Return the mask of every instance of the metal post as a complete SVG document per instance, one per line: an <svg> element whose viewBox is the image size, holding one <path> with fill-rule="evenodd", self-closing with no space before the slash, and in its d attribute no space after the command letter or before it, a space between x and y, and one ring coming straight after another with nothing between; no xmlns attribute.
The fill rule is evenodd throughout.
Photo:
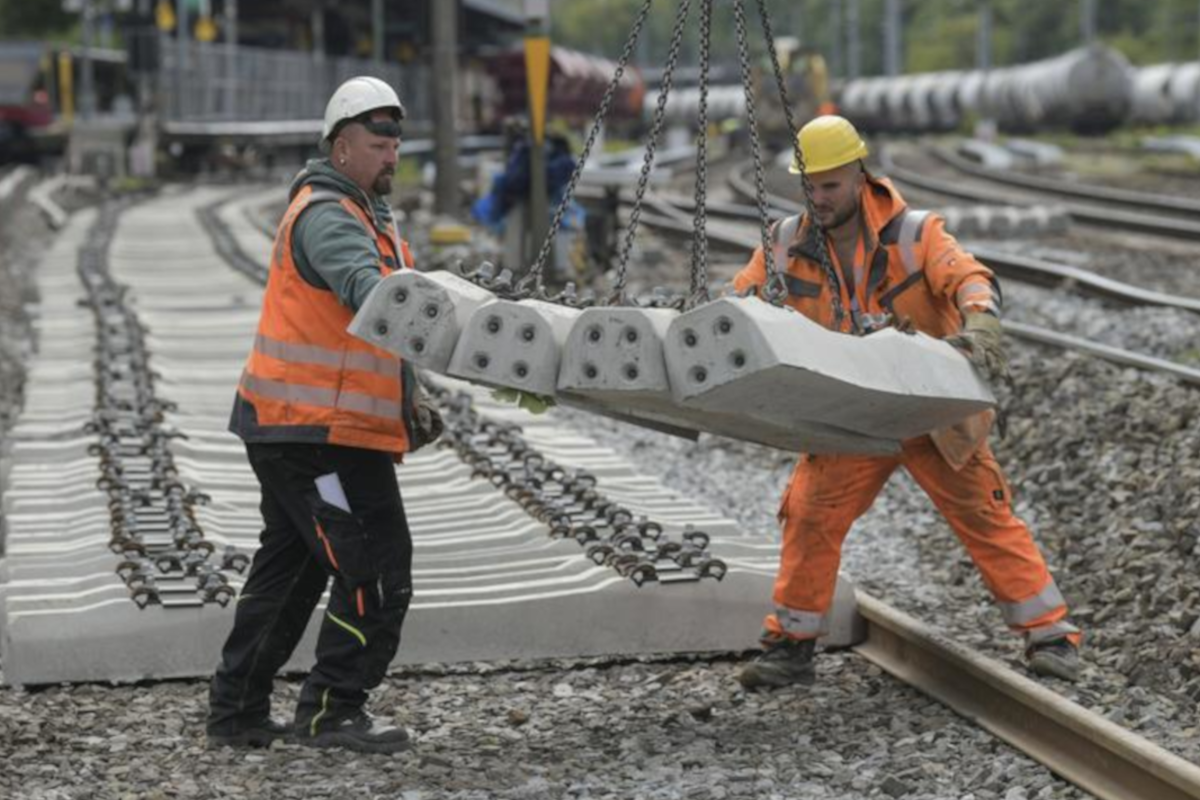
<svg viewBox="0 0 1200 800"><path fill-rule="evenodd" d="M979 0L979 14L977 34L977 69L984 72L990 70L992 58L991 53L993 20L991 0Z"/></svg>
<svg viewBox="0 0 1200 800"><path fill-rule="evenodd" d="M540 249L549 235L549 205L545 140L545 129L550 67L550 44L547 32L549 26L550 6L548 0L525 0L525 15L526 19L525 44L527 83L530 111L530 139L529 143L530 179L529 231L535 252ZM557 272L552 266L549 273L553 277Z"/></svg>
<svg viewBox="0 0 1200 800"><path fill-rule="evenodd" d="M83 50L80 62L80 110L82 119L87 120L91 119L96 110L93 61L91 52L95 44L95 12L93 0L84 0L82 12L82 38Z"/></svg>
<svg viewBox="0 0 1200 800"><path fill-rule="evenodd" d="M456 108L457 82L457 44L458 0L431 3L432 9L434 132L436 176L435 189L435 213L456 214L459 206L459 188Z"/></svg>
<svg viewBox="0 0 1200 800"><path fill-rule="evenodd" d="M847 41L847 63L846 76L851 79L861 77L861 50L860 7L859 0L847 0L846 15Z"/></svg>
<svg viewBox="0 0 1200 800"><path fill-rule="evenodd" d="M377 63L382 64L384 60L384 15L383 0L372 0L372 21L373 43L373 58Z"/></svg>
<svg viewBox="0 0 1200 800"><path fill-rule="evenodd" d="M902 17L901 0L886 0L885 7L884 34L884 60L885 74L889 76L899 75L902 70Z"/></svg>
<svg viewBox="0 0 1200 800"><path fill-rule="evenodd" d="M1080 28L1081 38L1084 44L1090 45L1095 41L1096 35L1096 5L1095 0L1081 0L1080 13Z"/></svg>
<svg viewBox="0 0 1200 800"><path fill-rule="evenodd" d="M184 94L185 90L184 77L188 71L189 61L188 52L189 26L187 0L176 0L176 18L177 60L173 84L175 97L174 103L175 119L180 120L185 117L184 108Z"/></svg>
<svg viewBox="0 0 1200 800"><path fill-rule="evenodd" d="M318 4L312 10L310 19L313 57L314 61L319 62L324 59L325 35L324 26L324 7Z"/></svg>
<svg viewBox="0 0 1200 800"><path fill-rule="evenodd" d="M830 69L831 75L841 76L845 74L845 66L843 56L843 42L844 30L842 8L842 0L829 0L830 4L829 24L832 30L829 38L831 43L830 56Z"/></svg>
<svg viewBox="0 0 1200 800"><path fill-rule="evenodd" d="M225 105L227 119L234 120L238 118L237 100L238 90L238 0L225 0L225 10L226 35L225 47L226 69Z"/></svg>

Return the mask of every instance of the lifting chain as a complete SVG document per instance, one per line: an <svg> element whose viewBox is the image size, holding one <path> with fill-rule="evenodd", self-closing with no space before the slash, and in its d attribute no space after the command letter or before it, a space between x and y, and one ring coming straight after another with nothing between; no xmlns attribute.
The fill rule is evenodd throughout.
<svg viewBox="0 0 1200 800"><path fill-rule="evenodd" d="M543 296L543 272L554 240L561 225L563 218L573 199L577 184L605 119L608 115L618 86L636 45L652 4L652 0L645 0L627 40L612 79L603 97L587 139L558 206L538 256L529 273L518 282L517 289L518 297Z"/></svg>
<svg viewBox="0 0 1200 800"><path fill-rule="evenodd" d="M818 252L822 268L829 283L834 314L834 330L840 330L845 314L841 299L840 284L830 258L827 245L826 234L816 215L812 200L813 189L798 138L798 130L796 126L784 76L777 53L769 14L764 0L756 0L767 46L786 120L794 157L800 173L807 216L810 224L817 232ZM772 280L776 277L771 271L773 264L770 248L764 248L764 259ZM737 10L741 10L741 0L737 0ZM755 150L756 170L759 166Z"/></svg>
<svg viewBox="0 0 1200 800"><path fill-rule="evenodd" d="M624 292L628 268L628 261L633 248L633 242L640 219L644 199L665 117L665 109L673 83L673 74L677 63L687 19L690 12L691 0L682 0L676 16L667 58L658 95L654 117L636 189L635 198L618 264L617 275L610 302L616 304L625 304Z"/></svg>
<svg viewBox="0 0 1200 800"><path fill-rule="evenodd" d="M788 294L783 276L777 269L772 256L771 236L768 227L768 209L766 201L764 174L750 69L745 15L744 0L734 0L735 23L740 70L745 97L747 120L750 137L755 178L755 194L759 212L760 234L767 279L762 291L763 300L780 306Z"/></svg>
<svg viewBox="0 0 1200 800"><path fill-rule="evenodd" d="M711 23L713 0L702 0L701 13L699 103L696 169L694 229L689 292L684 305L685 311L710 300L708 288L707 267L708 250L706 205L707 199L707 179L708 91L711 33Z"/></svg>

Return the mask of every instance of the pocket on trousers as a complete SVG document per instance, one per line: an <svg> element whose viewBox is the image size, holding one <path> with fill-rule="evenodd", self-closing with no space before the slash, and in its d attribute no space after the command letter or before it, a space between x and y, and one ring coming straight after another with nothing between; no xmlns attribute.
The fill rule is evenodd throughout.
<svg viewBox="0 0 1200 800"><path fill-rule="evenodd" d="M357 585L373 581L380 577L372 534L358 517L326 502L315 495L309 499L318 546L327 567L342 577L351 585Z"/></svg>

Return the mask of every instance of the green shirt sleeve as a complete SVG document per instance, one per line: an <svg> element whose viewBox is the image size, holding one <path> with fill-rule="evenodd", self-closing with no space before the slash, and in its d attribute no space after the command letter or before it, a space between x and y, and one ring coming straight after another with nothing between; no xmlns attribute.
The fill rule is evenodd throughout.
<svg viewBox="0 0 1200 800"><path fill-rule="evenodd" d="M359 309L369 293L381 279L379 268L380 256L375 241L368 235L361 222L338 204L328 202L313 205L304 212L297 221L293 230L293 257L302 276L314 287L332 290L340 303L354 311Z"/></svg>

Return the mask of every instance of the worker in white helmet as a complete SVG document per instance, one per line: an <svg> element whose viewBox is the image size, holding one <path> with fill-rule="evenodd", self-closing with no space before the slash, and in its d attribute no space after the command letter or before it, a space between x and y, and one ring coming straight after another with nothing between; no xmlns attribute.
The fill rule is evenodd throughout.
<svg viewBox="0 0 1200 800"><path fill-rule="evenodd" d="M229 430L241 437L261 487L264 530L211 686L207 736L212 745L265 746L285 735L315 747L339 746L366 752L394 752L409 746L405 729L376 721L363 709L369 692L381 682L396 651L411 596L412 545L393 462L437 437L442 423L420 393L409 364L347 333L347 325L372 289L390 272L414 265L406 243L396 235L389 200L405 111L392 87L375 78L357 77L340 86L328 103L320 146L326 157L310 161L291 186L289 207L278 227L256 339L238 387ZM293 726L271 720L270 705L273 678L292 654L327 586L330 592L316 647L316 662L301 691Z"/></svg>

